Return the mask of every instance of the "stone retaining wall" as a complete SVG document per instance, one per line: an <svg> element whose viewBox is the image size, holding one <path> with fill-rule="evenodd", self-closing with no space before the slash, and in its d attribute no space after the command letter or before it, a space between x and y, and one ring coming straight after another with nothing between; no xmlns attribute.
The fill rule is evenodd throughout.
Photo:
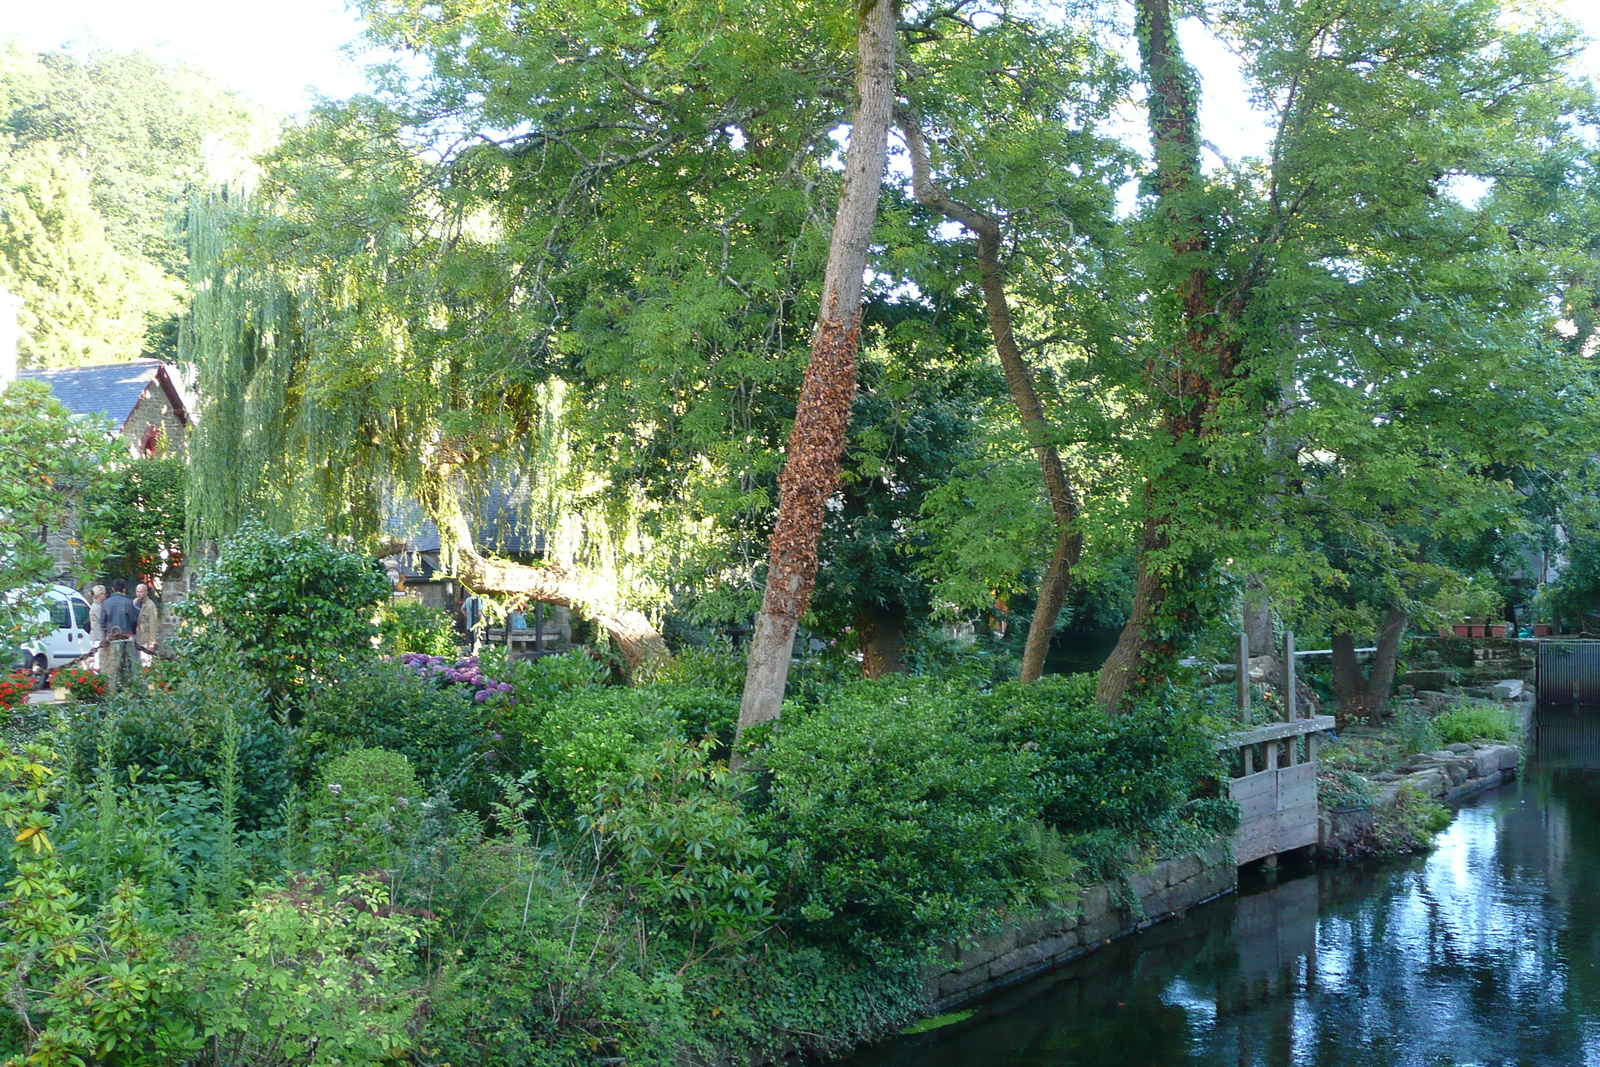
<svg viewBox="0 0 1600 1067"><path fill-rule="evenodd" d="M974 943L947 947L943 964L930 967L926 975L928 997L936 1013L950 1010L1094 951L1117 938L1145 928L1233 890L1237 887L1237 871L1225 846L1221 844L1202 851L1158 862L1148 871L1119 882L1101 884L1087 888L1073 901L1051 907L1028 919L1008 924L1004 929ZM1136 908L1118 902L1139 902Z"/></svg>
<svg viewBox="0 0 1600 1067"><path fill-rule="evenodd" d="M1519 747L1510 744L1484 743L1479 745L1453 744L1436 752L1418 754L1407 760L1398 773L1375 775L1370 779L1379 791L1371 807L1345 811L1323 811L1319 819L1319 848L1327 857L1338 858L1342 851L1365 836L1374 826L1374 809L1394 807L1400 790L1407 786L1413 787L1425 797L1449 805L1505 783L1515 777L1521 754Z"/></svg>

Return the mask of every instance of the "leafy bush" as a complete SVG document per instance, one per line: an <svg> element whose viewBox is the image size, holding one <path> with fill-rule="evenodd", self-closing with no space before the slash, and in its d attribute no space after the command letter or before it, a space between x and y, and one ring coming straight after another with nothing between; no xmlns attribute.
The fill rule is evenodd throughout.
<svg viewBox="0 0 1600 1067"><path fill-rule="evenodd" d="M127 687L101 705L88 707L67 722L65 733L69 772L76 782L92 782L102 761L114 768L121 781L131 781L136 766L146 781L195 782L216 793L222 782L230 724L236 732L236 812L241 829L256 830L274 822L289 789L292 765L288 732L271 710L264 687L250 674L218 658L198 656L161 673L161 685Z"/></svg>
<svg viewBox="0 0 1600 1067"><path fill-rule="evenodd" d="M404 755L379 748L357 749L329 760L308 796L305 805L313 866L334 873L372 868L391 869L398 866L400 856L421 825L422 798L413 769Z"/></svg>
<svg viewBox="0 0 1600 1067"><path fill-rule="evenodd" d="M1206 843L1235 829L1238 811L1220 784L1228 778L1207 722L1193 711L1145 702L1116 717L1106 717L1094 704L1095 675L1050 676L1028 686L1006 685L979 699L975 712L1000 743L1036 747L1045 765L1040 781L1043 818L1065 836L1068 850L1097 878L1111 877L1130 860L1129 849L1166 854Z"/></svg>
<svg viewBox="0 0 1600 1067"><path fill-rule="evenodd" d="M439 686L397 664L377 661L343 665L329 683L308 689L300 699L302 714L296 739L300 757L300 782L306 785L327 759L355 747L385 748L406 756L431 792L446 789L461 805L483 812L499 792L491 777L507 769L496 754L491 711L473 700L468 686Z"/></svg>
<svg viewBox="0 0 1600 1067"><path fill-rule="evenodd" d="M459 650L452 620L448 615L417 600L405 597L392 597L381 604L378 614L379 651L386 656L393 656L408 653L454 658Z"/></svg>
<svg viewBox="0 0 1600 1067"><path fill-rule="evenodd" d="M309 1067L350 1067L403 1060L420 1026L425 1003L412 952L429 928L427 922L408 910L393 907L387 886L367 875L333 881L295 875L285 887L263 886L223 927L205 940L192 981L205 993L207 1026L214 1035L216 1062L240 1064L303 1064Z"/></svg>
<svg viewBox="0 0 1600 1067"><path fill-rule="evenodd" d="M389 584L380 567L371 558L330 547L318 535L302 531L280 536L252 519L222 544L219 559L185 607L195 640L208 648L237 649L245 665L265 682L280 707L290 703L290 695L303 683L325 676L332 664L371 653L376 630L372 622L373 608L389 596Z"/></svg>
<svg viewBox="0 0 1600 1067"><path fill-rule="evenodd" d="M515 766L525 770L536 770L547 791L545 798L563 813L572 814L586 809L606 781L626 771L637 754L656 750L666 739L698 740L710 735L730 738L738 707L736 699L692 686L654 685L631 689L605 688L571 690L563 699L520 703L502 711L505 741Z"/></svg>
<svg viewBox="0 0 1600 1067"><path fill-rule="evenodd" d="M1513 720L1509 713L1501 709L1481 704L1469 704L1461 703L1434 719L1433 727L1443 744L1464 743L1476 740L1490 740L1509 741L1513 733Z"/></svg>
<svg viewBox="0 0 1600 1067"><path fill-rule="evenodd" d="M970 715L970 701L913 679L890 683L861 683L841 690L833 700L780 726L756 758L765 766L768 798L758 824L764 835L790 859L787 919L814 938L844 940L865 954L882 959L980 927L988 911L1031 894L1042 881L1032 827L1042 808L1035 777L1044 767L1039 753L996 740Z"/></svg>
<svg viewBox="0 0 1600 1067"><path fill-rule="evenodd" d="M634 905L651 916L652 925L710 940L738 943L750 937L771 919L774 896L767 843L755 835L738 800L746 784L709 758L710 742L690 746L670 737L656 750L637 755L624 773L607 784L578 825L596 832L615 858L617 881Z"/></svg>
<svg viewBox="0 0 1600 1067"><path fill-rule="evenodd" d="M1435 720L1424 709L1414 706L1404 706L1396 713L1387 731L1386 741L1398 748L1402 759L1417 752L1430 752L1438 749L1442 743L1435 725Z"/></svg>

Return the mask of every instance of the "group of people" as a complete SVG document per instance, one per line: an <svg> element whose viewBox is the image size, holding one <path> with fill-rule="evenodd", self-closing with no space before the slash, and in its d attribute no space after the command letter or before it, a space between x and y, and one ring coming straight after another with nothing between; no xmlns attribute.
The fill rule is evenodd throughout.
<svg viewBox="0 0 1600 1067"><path fill-rule="evenodd" d="M159 634L159 609L149 595L148 584L138 582L132 599L127 594L127 582L120 578L113 581L109 594L104 585L95 585L91 591L90 620L90 646L97 651L104 650L109 641L131 640L147 663L153 654ZM102 664L106 656L101 651Z"/></svg>

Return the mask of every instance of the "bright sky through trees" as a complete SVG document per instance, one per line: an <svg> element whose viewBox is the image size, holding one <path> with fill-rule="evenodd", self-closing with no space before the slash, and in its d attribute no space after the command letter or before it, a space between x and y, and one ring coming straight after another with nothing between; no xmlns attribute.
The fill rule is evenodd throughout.
<svg viewBox="0 0 1600 1067"><path fill-rule="evenodd" d="M263 21L249 5L219 5L203 0L69 0L56 4L27 4L19 0L0 2L0 37L20 36L24 47L37 50L98 45L119 51L151 47L198 67L253 100L283 113L301 111L320 95L342 98L362 86L360 67L341 52L360 33L361 23L339 0L281 0L273 5L274 17ZM1184 47L1208 77L1201 115L1207 138L1229 159L1245 155L1259 142L1264 126L1250 113L1243 90L1220 76L1234 64L1226 51L1205 33L1187 32ZM1600 39L1600 8L1586 0L1553 0L1554 5L1585 27L1590 36ZM1586 67L1600 75L1600 46L1590 46Z"/></svg>

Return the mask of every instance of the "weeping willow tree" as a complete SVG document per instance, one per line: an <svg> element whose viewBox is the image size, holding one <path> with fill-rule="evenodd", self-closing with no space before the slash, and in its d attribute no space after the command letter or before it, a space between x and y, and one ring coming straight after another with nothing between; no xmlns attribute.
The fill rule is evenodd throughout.
<svg viewBox="0 0 1600 1067"><path fill-rule="evenodd" d="M602 485L577 467L563 425L571 406L561 382L517 383L503 377L492 389L472 379L474 367L417 318L419 312L441 322L450 308L415 291L406 254L418 237L401 220L342 257L319 250L299 261L283 258L282 215L263 206L265 196L233 187L197 195L188 212L196 295L180 341L207 405L192 442L190 542L227 535L247 516L259 516L280 527L320 527L332 535L371 544L385 541L410 502L420 502L422 516L438 526L447 560L466 585L488 594L521 596L577 609L603 627L622 653L635 663L665 648L655 628L640 609L659 593L649 576L643 495ZM485 556L472 537L488 501L509 481L522 481L528 524L545 538L549 560L531 567ZM390 179L414 177L400 157Z"/></svg>

